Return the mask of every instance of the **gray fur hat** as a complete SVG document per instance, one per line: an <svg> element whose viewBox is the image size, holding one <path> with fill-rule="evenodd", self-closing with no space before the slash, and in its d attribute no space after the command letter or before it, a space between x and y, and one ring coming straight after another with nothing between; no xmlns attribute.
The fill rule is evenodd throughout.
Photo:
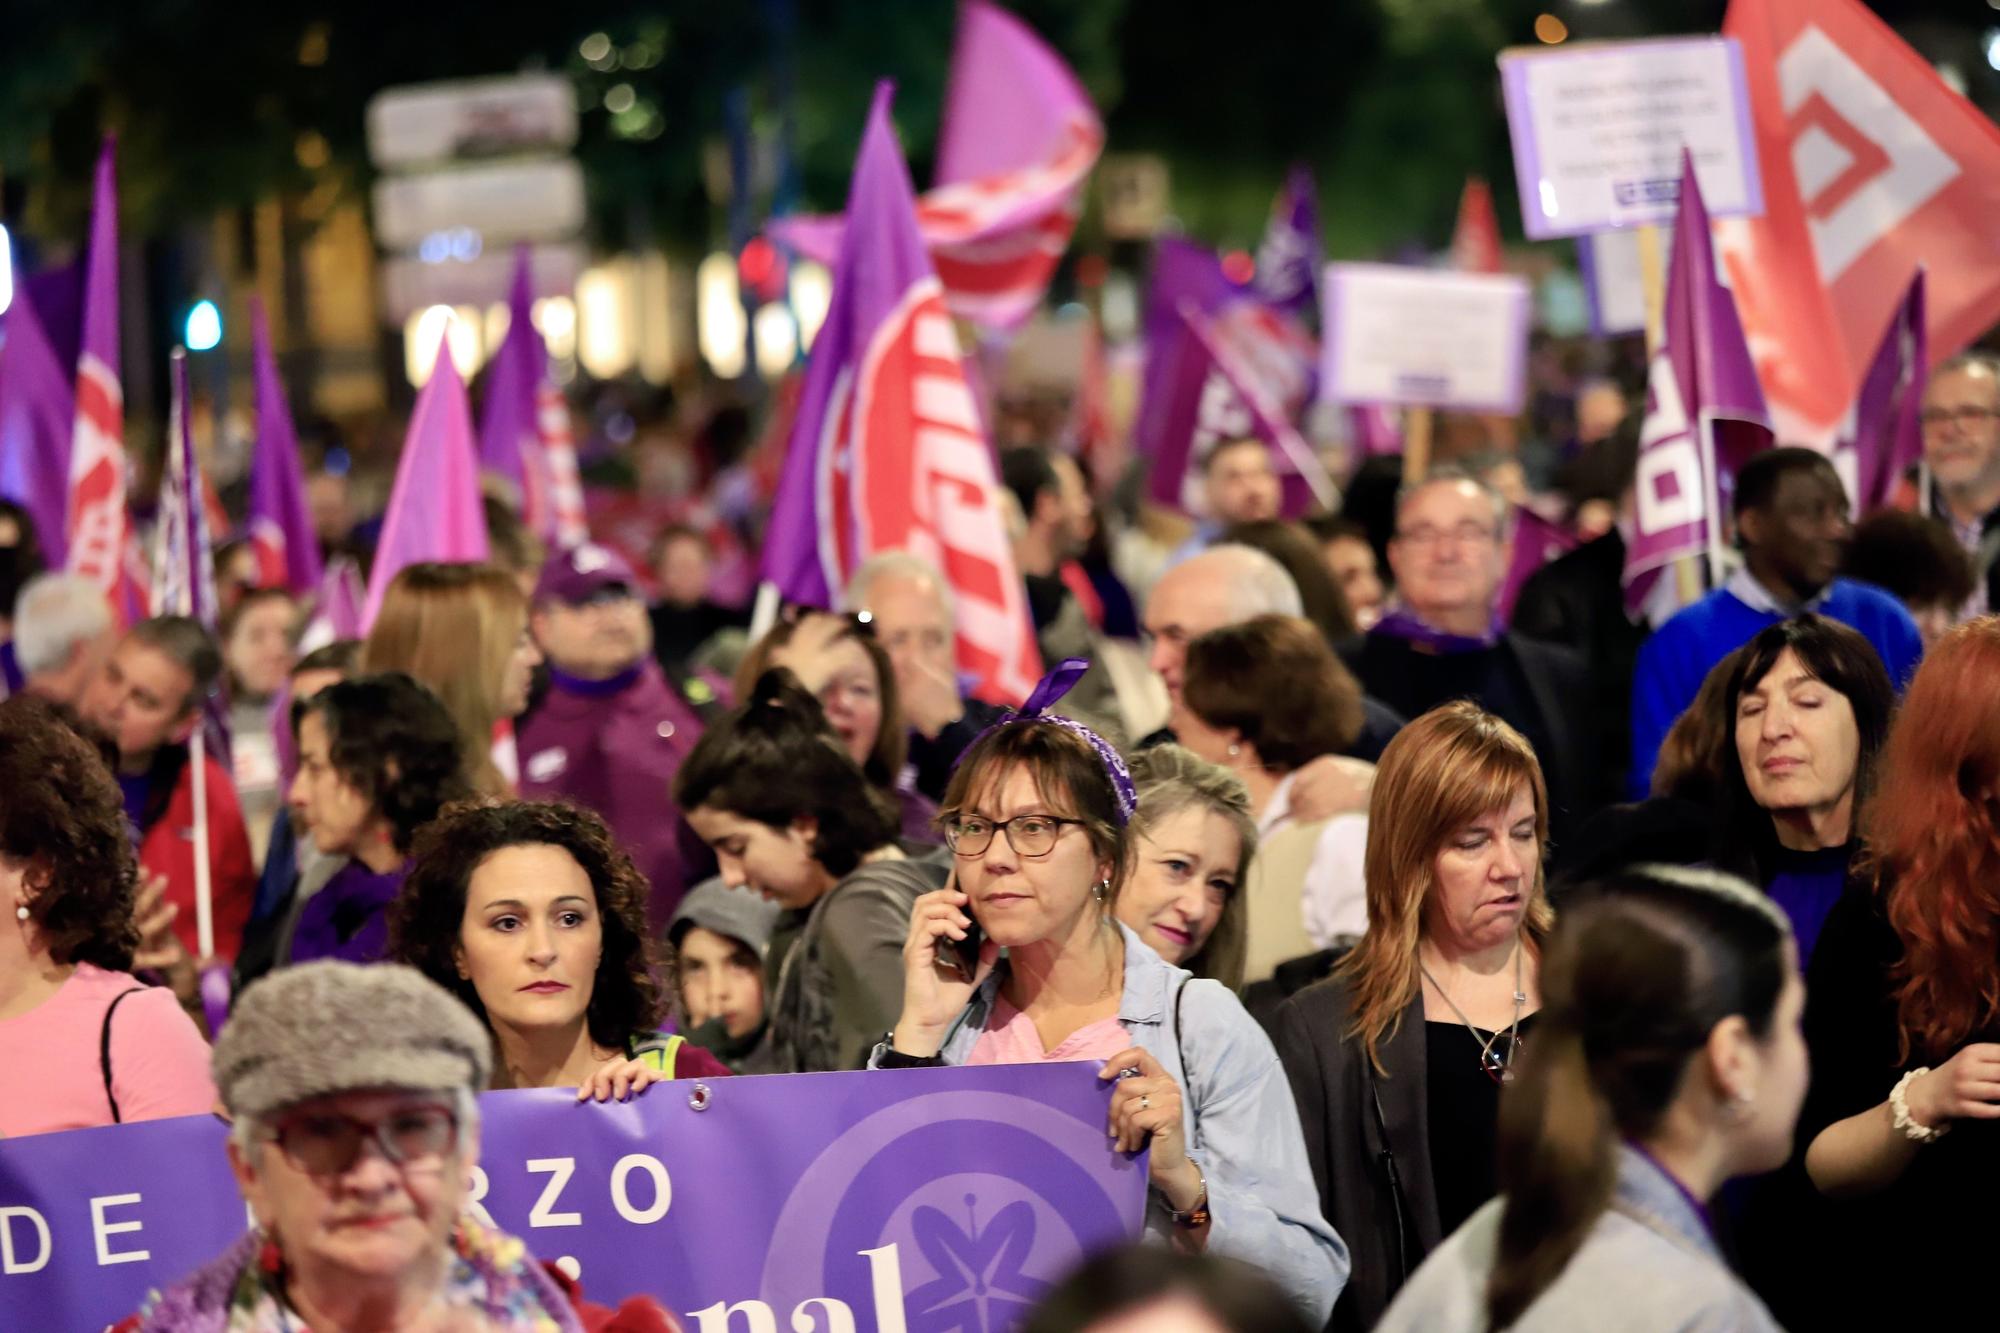
<svg viewBox="0 0 2000 1333"><path fill-rule="evenodd" d="M364 965L324 960L281 969L245 990L213 1051L214 1082L231 1115L259 1117L310 1098L359 1089L392 1088L422 1091L485 1090L491 1070L491 1038L486 1028L458 999L411 967L386 963Z"/></svg>

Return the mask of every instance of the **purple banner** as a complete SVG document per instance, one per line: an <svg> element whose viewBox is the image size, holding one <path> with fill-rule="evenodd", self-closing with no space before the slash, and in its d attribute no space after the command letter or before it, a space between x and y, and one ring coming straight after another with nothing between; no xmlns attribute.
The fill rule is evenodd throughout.
<svg viewBox="0 0 2000 1333"><path fill-rule="evenodd" d="M761 1302L771 1313L750 1326L1004 1331L1087 1252L1138 1234L1146 1189L1145 1159L1114 1153L1105 1132L1110 1090L1088 1063L773 1076L657 1085L629 1104L578 1104L560 1089L485 1095L475 1206L544 1260L572 1260L590 1299L612 1305L633 1294L652 1293L691 1330L723 1329L738 1302ZM247 1229L247 1214L226 1162L223 1125L205 1117L0 1141L0 1329L97 1330L138 1308L147 1291L173 1282L220 1252ZM705 1108L694 1109L696 1087L709 1089Z"/></svg>

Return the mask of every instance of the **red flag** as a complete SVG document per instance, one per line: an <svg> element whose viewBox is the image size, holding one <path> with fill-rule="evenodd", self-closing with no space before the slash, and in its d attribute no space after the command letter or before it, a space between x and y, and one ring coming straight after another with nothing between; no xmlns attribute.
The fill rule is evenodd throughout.
<svg viewBox="0 0 2000 1333"><path fill-rule="evenodd" d="M1929 271L1928 336L1933 363L1964 347L2000 315L2000 130L1939 78L1929 64L1856 0L1732 0L1723 29L1742 44L1764 180L1765 216L1722 223L1716 236L1764 388L1783 437L1829 442L1853 398L1883 329L1921 262Z"/></svg>
<svg viewBox="0 0 2000 1333"><path fill-rule="evenodd" d="M1498 273L1503 269L1501 243L1493 201L1489 186L1481 177L1467 177L1462 193L1452 243L1452 266L1460 271Z"/></svg>
<svg viewBox="0 0 2000 1333"><path fill-rule="evenodd" d="M91 579L119 602L120 584L129 577L124 567L134 554L129 521L125 512L127 463L123 440L123 406L119 362L118 255L114 145L107 139L98 159L84 290L83 330L75 383L76 413L70 461L66 530L69 570ZM128 603L136 589L126 588Z"/></svg>

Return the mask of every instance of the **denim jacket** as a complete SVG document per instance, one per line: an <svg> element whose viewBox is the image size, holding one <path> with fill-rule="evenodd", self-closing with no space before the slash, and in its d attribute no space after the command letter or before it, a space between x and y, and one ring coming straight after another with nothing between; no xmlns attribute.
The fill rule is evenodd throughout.
<svg viewBox="0 0 2000 1333"><path fill-rule="evenodd" d="M1257 1265L1279 1283L1315 1329L1324 1325L1348 1275L1349 1257L1344 1243L1321 1215L1291 1088L1269 1039L1228 988L1164 962L1137 934L1120 924L1125 950L1124 986L1118 1017L1136 1046L1151 1054L1184 1090L1185 1142L1208 1185L1210 1220L1208 1251ZM950 1028L940 1054L945 1064L964 1064L982 1034L1009 966L1004 956ZM1174 1230L1168 1209L1158 1194L1149 1192L1145 1229L1163 1240Z"/></svg>
<svg viewBox="0 0 2000 1333"><path fill-rule="evenodd" d="M1682 1333L1692 1330L1738 1333L1780 1333L1778 1325L1755 1295L1737 1279L1719 1253L1705 1221L1680 1188L1642 1152L1620 1146L1614 1196L1565 1267L1511 1328L1518 1333L1548 1333L1585 1328L1613 1333ZM1504 1199L1491 1200L1425 1260L1390 1307L1375 1333L1415 1333L1419 1330L1485 1328L1485 1288L1493 1267Z"/></svg>

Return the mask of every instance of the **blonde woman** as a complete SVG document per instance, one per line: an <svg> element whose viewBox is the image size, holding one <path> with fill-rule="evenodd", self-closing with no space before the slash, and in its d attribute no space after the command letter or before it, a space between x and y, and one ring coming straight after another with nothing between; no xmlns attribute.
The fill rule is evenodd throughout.
<svg viewBox="0 0 2000 1333"><path fill-rule="evenodd" d="M534 669L543 659L528 630L528 604L513 576L484 564L418 563L403 568L390 584L363 648L361 674L403 671L432 690L444 702L459 730L468 780L481 795L512 796L513 777L502 773L495 755L512 760L511 736L496 737L496 728L525 710Z"/></svg>
<svg viewBox="0 0 2000 1333"><path fill-rule="evenodd" d="M1353 1277L1329 1327L1337 1331L1372 1329L1411 1270L1494 1194L1498 1102L1540 1009L1539 960L1553 916L1545 894L1541 858L1549 819L1546 787L1536 755L1519 731L1462 700L1433 710L1405 727L1384 751L1373 790L1366 853L1368 930L1331 977L1288 999L1275 1016L1276 1044L1298 1102L1322 1209L1354 1254Z"/></svg>
<svg viewBox="0 0 2000 1333"><path fill-rule="evenodd" d="M1241 894L1258 842L1249 793L1240 777L1176 744L1161 744L1137 753L1129 762L1137 796L1129 861L1115 898L1115 916L1166 961L1198 977L1216 980L1235 991L1242 986L1247 931Z"/></svg>

